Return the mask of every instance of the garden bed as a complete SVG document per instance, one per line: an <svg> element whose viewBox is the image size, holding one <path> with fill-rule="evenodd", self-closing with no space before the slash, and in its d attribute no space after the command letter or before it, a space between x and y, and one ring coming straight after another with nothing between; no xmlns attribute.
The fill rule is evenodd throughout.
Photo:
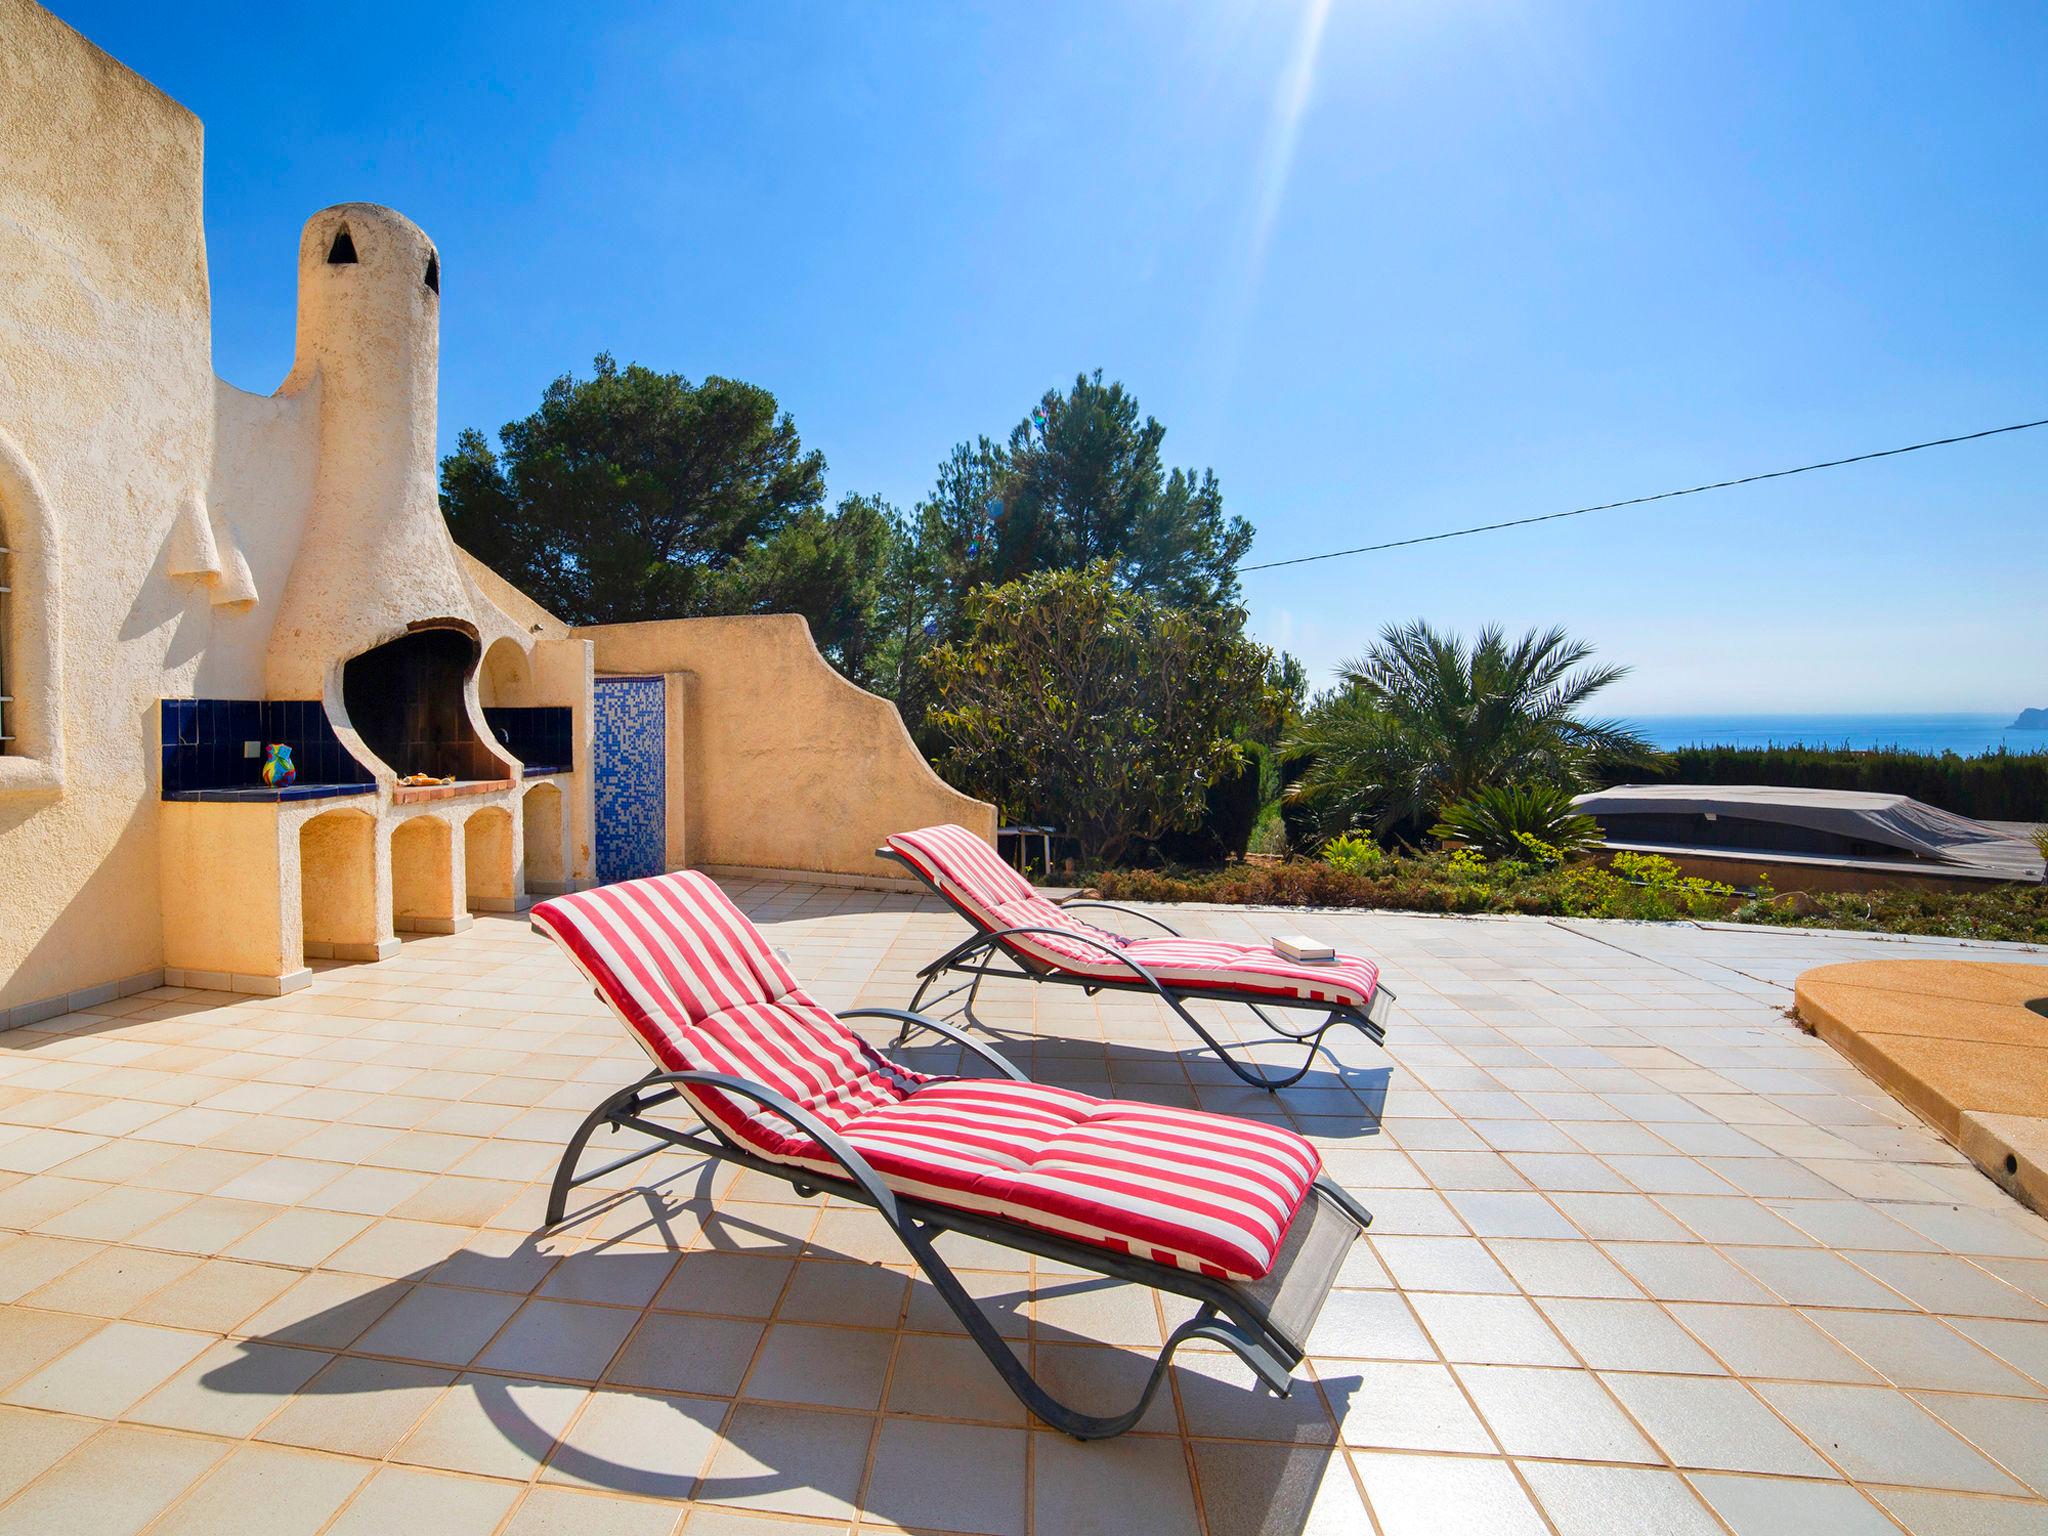
<svg viewBox="0 0 2048 1536"><path fill-rule="evenodd" d="M1387 855L1368 870L1341 870L1309 858L1233 865L1213 870L1107 870L1089 881L1108 900L1347 908L1443 914L1511 914L1666 921L1708 920L2001 941L2048 942L2048 886L2003 885L1972 892L1901 890L1861 893L1743 890L1681 875L1668 859L1617 853L1607 866L1590 858L1547 866L1434 852L1409 856Z"/></svg>

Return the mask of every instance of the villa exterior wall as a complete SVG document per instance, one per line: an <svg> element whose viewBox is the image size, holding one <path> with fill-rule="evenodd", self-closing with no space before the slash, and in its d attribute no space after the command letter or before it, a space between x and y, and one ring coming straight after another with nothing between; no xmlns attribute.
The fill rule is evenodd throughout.
<svg viewBox="0 0 2048 1536"><path fill-rule="evenodd" d="M10 552L4 750L0 750L0 1028L175 976L263 991L301 984L313 958L375 959L396 949L395 927L447 932L469 921L466 906L515 911L522 903L529 831L548 887L583 886L596 878L592 690L597 669L672 673L670 860L874 875L873 847L886 832L948 818L993 834L993 811L944 787L914 749L893 707L837 677L794 616L573 630L454 546L438 507L435 459L440 257L426 234L397 212L363 203L315 212L301 235L296 362L274 395L224 385L212 373L199 120L28 0L0 0L0 544ZM463 630L485 659L463 679L461 707L492 761L472 783L407 791L350 725L342 679L350 658L420 628ZM327 719L311 740L343 748L369 771L274 794L258 786L242 735L190 744L210 755L203 781L183 783L184 737L162 738L161 700L223 700L235 720L265 700L278 720L318 702ZM452 837L433 912L394 911L392 837L413 818L445 819ZM571 761L533 779L493 735L484 707L569 709ZM368 827L317 830L309 933L299 828L336 809L341 782ZM474 845L491 872L465 879L465 822L484 812Z"/></svg>
<svg viewBox="0 0 2048 1536"><path fill-rule="evenodd" d="M598 673L690 674L683 717L668 728L682 731L688 864L890 877L900 872L874 856L874 849L892 832L943 822L957 822L994 841L996 810L947 786L917 751L893 702L863 691L831 668L818 651L801 615L693 619L581 628L574 633L593 642Z"/></svg>
<svg viewBox="0 0 2048 1536"><path fill-rule="evenodd" d="M156 699L191 687L206 649L212 607L203 588L169 578L174 533L206 493L211 459L214 386L201 206L202 133L198 119L27 0L0 3L0 405L0 433L27 474L0 478L0 527L11 540L32 516L25 479L39 487L60 597L53 606L41 564L15 563L8 664L14 690L38 686L21 673L23 656L47 645L69 686L9 709L14 720L40 710L54 737L0 761L0 1009L142 974L162 964L154 774Z"/></svg>

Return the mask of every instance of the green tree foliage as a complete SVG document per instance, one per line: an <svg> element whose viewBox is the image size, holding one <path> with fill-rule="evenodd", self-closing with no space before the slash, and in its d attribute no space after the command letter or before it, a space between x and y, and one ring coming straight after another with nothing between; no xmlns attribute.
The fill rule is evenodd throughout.
<svg viewBox="0 0 2048 1536"><path fill-rule="evenodd" d="M901 703L914 726L929 703L915 665L923 650L965 637L972 593L1034 573L1104 564L1117 587L1151 595L1170 607L1217 614L1233 613L1239 590L1235 570L1253 541L1250 523L1224 512L1221 488L1212 470L1167 469L1162 452L1165 430L1120 383L1105 384L1100 372L1079 375L1069 391L1050 390L1001 443L984 436L958 445L939 468L934 486L911 523L899 614Z"/></svg>
<svg viewBox="0 0 2048 1536"><path fill-rule="evenodd" d="M1323 837L1362 827L1379 834L1427 827L1442 808L1490 785L1535 782L1582 789L1596 769L1625 764L1654 765L1661 757L1638 734L1611 720L1585 718L1580 712L1589 698L1625 675L1626 668L1583 665L1593 652L1558 628L1530 632L1512 643L1498 627L1486 627L1470 644L1419 622L1386 628L1369 654L1345 664L1341 686L1315 704L1288 742L1289 752L1307 763L1289 791L1311 827Z"/></svg>
<svg viewBox="0 0 2048 1536"><path fill-rule="evenodd" d="M586 380L565 374L549 385L536 412L501 429L496 450L478 429L465 430L441 467L442 507L455 541L570 623L593 624L702 615L794 611L806 615L823 650L859 681L881 648L878 590L897 536L895 515L870 499L854 497L827 511L823 455L804 449L794 423L768 390L716 376L699 383L600 354Z"/></svg>
<svg viewBox="0 0 2048 1536"><path fill-rule="evenodd" d="M1517 859L1551 863L1602 845L1605 837L1595 819L1576 810L1572 789L1552 783L1484 785L1443 809L1441 819L1430 833L1442 841L1468 847L1487 859Z"/></svg>
<svg viewBox="0 0 2048 1536"><path fill-rule="evenodd" d="M930 721L945 746L942 766L954 784L998 801L1007 813L1054 821L1075 836L1088 863L1114 863L1132 844L1197 822L1212 784L1239 771L1244 756L1237 736L1261 705L1269 653L1242 637L1241 622L1215 623L1212 616L1174 608L1123 583L1108 560L1081 569L1044 571L979 591L969 600L967 637L935 647L925 664L936 698Z"/></svg>

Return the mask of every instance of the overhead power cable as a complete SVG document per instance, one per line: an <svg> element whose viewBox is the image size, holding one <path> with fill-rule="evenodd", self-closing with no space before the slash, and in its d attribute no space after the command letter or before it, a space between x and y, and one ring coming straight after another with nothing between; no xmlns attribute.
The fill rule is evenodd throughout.
<svg viewBox="0 0 2048 1536"><path fill-rule="evenodd" d="M1345 549L1239 566L1241 574L1395 549L1624 508L1802 474L2048 426L2048 418L2035 420L1860 454L1568 510L1506 520Z"/></svg>

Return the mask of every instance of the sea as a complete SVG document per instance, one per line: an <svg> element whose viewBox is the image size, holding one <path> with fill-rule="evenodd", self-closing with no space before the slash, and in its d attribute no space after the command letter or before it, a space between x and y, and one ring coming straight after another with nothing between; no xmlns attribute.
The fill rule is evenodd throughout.
<svg viewBox="0 0 2048 1536"><path fill-rule="evenodd" d="M2048 752L2048 731L2009 729L2018 710L2000 714L1720 714L1631 716L1628 721L1661 750L1698 745L1844 747L1855 749L1893 747L1915 752L1975 756L2005 748L2015 752Z"/></svg>

